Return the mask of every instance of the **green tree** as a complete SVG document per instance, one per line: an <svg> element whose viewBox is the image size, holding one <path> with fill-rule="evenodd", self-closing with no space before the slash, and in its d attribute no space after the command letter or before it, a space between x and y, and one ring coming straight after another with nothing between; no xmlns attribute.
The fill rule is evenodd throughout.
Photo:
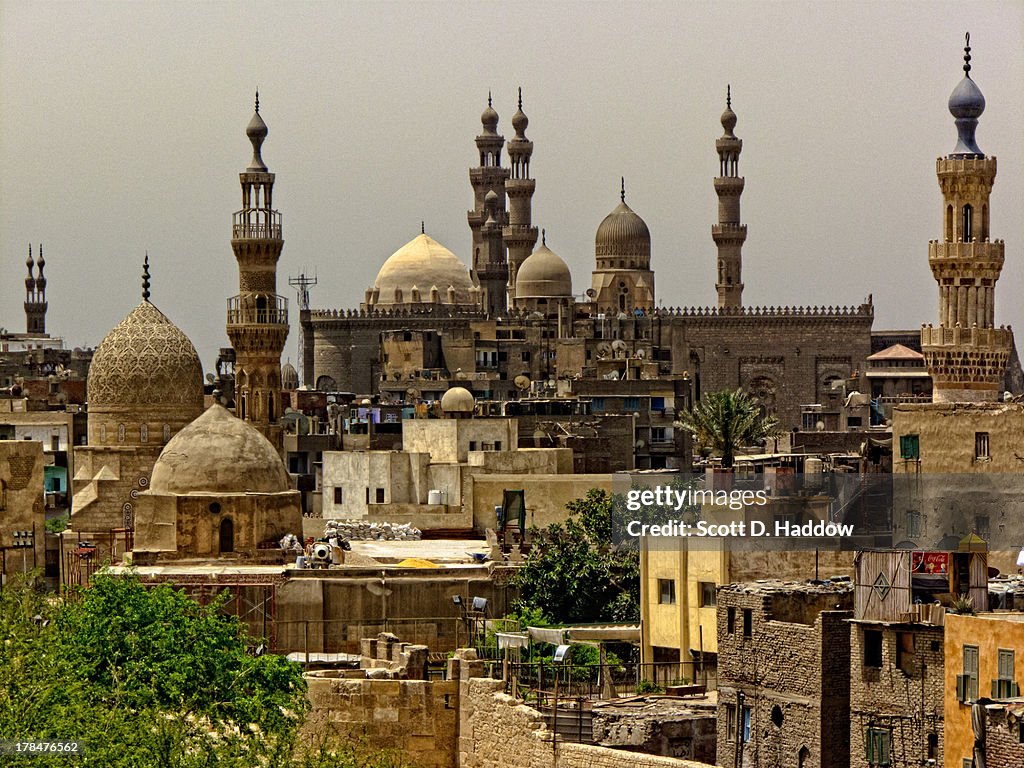
<svg viewBox="0 0 1024 768"><path fill-rule="evenodd" d="M613 545L612 530L616 499L601 489L591 489L584 498L572 501L566 506L570 517L563 523L555 523L542 530L534 529L531 549L523 565L517 572L514 582L520 591L521 608L540 610L549 621L560 623L584 623L610 621L635 621L639 619L639 555L635 548Z"/></svg>
<svg viewBox="0 0 1024 768"><path fill-rule="evenodd" d="M693 434L697 443L720 453L722 457L722 466L727 469L733 466L735 454L742 447L761 443L765 440L779 434L779 422L773 416L764 416L758 401L742 389L706 393L693 408L680 414L677 425Z"/></svg>
<svg viewBox="0 0 1024 768"><path fill-rule="evenodd" d="M203 606L168 585L149 589L134 577L100 576L71 602L63 601L27 582L8 584L0 593L0 740L48 739L84 742L84 755L2 756L3 766L95 766L105 768L242 768L269 766L284 768L353 768L358 765L389 768L402 761L352 745L329 749L298 744L298 728L308 706L300 667L274 655L255 655L238 619L222 614L219 600Z"/></svg>

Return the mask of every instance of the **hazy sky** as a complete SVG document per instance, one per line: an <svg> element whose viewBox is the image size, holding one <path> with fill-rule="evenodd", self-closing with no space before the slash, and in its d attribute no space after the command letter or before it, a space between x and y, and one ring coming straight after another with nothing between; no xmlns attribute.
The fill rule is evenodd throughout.
<svg viewBox="0 0 1024 768"><path fill-rule="evenodd" d="M971 31L973 76L988 101L977 132L980 148L1000 161L991 206L991 232L1006 241L1006 262L997 291L997 321L1024 328L1024 14L1023 2L460 3L0 2L0 326L22 332L26 244L43 242L49 283L48 330L73 346L93 345L139 301L142 254L151 255L154 302L192 338L208 371L225 338L225 298L238 292L237 269L229 243L231 214L241 206L238 175L252 155L244 133L257 85L270 133L262 155L277 178L274 203L283 214L285 246L278 272L278 291L296 306L288 275L317 272L314 307L355 307L386 257L425 228L468 263L469 166L476 164L475 139L489 88L507 139L519 84L533 142L534 223L547 229L548 245L571 265L577 294L589 287L596 227L618 201L619 176L626 177L627 201L651 227L658 302L667 306L715 304L715 150L727 83L731 83L742 149L745 303L760 305L856 304L873 293L877 328L914 328L937 319L937 291L927 264L927 242L941 236L942 214L934 161L954 148L957 136L946 100L961 76L963 33ZM284 357L297 361L297 312Z"/></svg>

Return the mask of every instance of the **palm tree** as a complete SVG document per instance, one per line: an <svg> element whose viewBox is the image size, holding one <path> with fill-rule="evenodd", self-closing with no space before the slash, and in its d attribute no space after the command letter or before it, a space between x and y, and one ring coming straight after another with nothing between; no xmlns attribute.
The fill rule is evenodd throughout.
<svg viewBox="0 0 1024 768"><path fill-rule="evenodd" d="M774 417L762 415L761 407L758 401L742 389L708 393L690 410L681 413L675 425L692 433L697 443L722 453L722 468L732 468L734 461L735 452L743 446L755 444L778 434L780 430L779 423Z"/></svg>

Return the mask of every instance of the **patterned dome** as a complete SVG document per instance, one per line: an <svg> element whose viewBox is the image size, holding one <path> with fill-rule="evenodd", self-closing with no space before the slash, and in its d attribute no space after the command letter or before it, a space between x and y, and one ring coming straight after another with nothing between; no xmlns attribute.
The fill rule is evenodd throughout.
<svg viewBox="0 0 1024 768"><path fill-rule="evenodd" d="M215 494L282 493L290 490L288 475L281 457L270 442L256 429L231 414L221 406L215 404L175 436L164 448L154 466L150 488L156 494L210 493Z"/></svg>
<svg viewBox="0 0 1024 768"><path fill-rule="evenodd" d="M94 354L87 379L87 395L90 410L131 407L176 407L200 412L203 405L203 380L201 363L192 342L169 319L147 300L143 301L108 333Z"/></svg>

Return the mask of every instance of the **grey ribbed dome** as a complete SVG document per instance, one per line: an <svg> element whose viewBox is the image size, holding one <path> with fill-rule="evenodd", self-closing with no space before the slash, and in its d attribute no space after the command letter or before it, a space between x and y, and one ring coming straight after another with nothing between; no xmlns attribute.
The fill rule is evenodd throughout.
<svg viewBox="0 0 1024 768"><path fill-rule="evenodd" d="M598 258L605 257L634 256L650 258L651 240L649 230L643 219L638 215L623 201L610 213L603 220L597 230L595 241L595 254Z"/></svg>

